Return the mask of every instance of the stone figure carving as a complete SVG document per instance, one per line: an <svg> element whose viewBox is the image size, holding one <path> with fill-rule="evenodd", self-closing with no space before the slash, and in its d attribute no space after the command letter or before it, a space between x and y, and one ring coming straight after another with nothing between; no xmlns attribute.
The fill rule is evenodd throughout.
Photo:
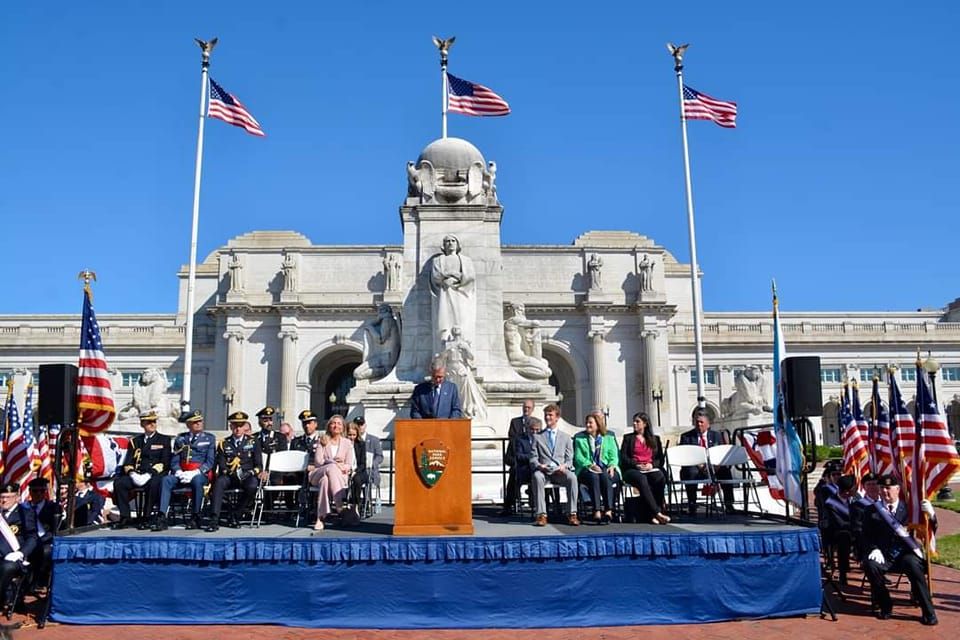
<svg viewBox="0 0 960 640"><path fill-rule="evenodd" d="M757 416L768 413L772 413L772 408L768 401L763 374L759 367L751 365L735 375L735 392L728 398L723 401L721 409L724 417L735 418L742 418L752 416Z"/></svg>
<svg viewBox="0 0 960 640"><path fill-rule="evenodd" d="M486 171L484 174L484 191L490 201L495 203L497 200L497 193L495 183L497 166L496 168L496 162L490 161Z"/></svg>
<svg viewBox="0 0 960 640"><path fill-rule="evenodd" d="M640 290L642 292L649 292L653 291L653 286L652 281L655 262L651 260L647 254L645 254L638 266Z"/></svg>
<svg viewBox="0 0 960 640"><path fill-rule="evenodd" d="M385 291L398 291L401 287L402 263L402 258L400 254L394 253L387 253L383 259L383 264L385 279Z"/></svg>
<svg viewBox="0 0 960 640"><path fill-rule="evenodd" d="M237 254L232 252L231 252L228 264L228 268L230 276L230 292L239 292L243 291L242 272L243 266Z"/></svg>
<svg viewBox="0 0 960 640"><path fill-rule="evenodd" d="M398 318L389 304L382 304L378 309L377 318L365 321L362 326L364 333L363 362L353 371L354 379L361 380L375 378L380 378L388 374L396 364L400 352L401 342L401 330Z"/></svg>
<svg viewBox="0 0 960 640"><path fill-rule="evenodd" d="M418 170L413 161L408 161L407 164L408 190L408 196L413 197L420 197L423 191L421 178Z"/></svg>
<svg viewBox="0 0 960 640"><path fill-rule="evenodd" d="M482 163L478 161L474 161L467 170L467 188L466 199L468 203L472 202L486 193L484 186L484 177L486 172Z"/></svg>
<svg viewBox="0 0 960 640"><path fill-rule="evenodd" d="M418 166L418 175L420 183L420 199L422 203L428 203L434 200L436 190L437 176L433 166L428 160L421 160Z"/></svg>
<svg viewBox="0 0 960 640"><path fill-rule="evenodd" d="M475 376L474 356L470 342L463 337L459 325L451 327L449 336L443 341L443 348L439 360L445 367L448 378L457 385L460 394L462 409L465 416L481 422L486 419L486 397Z"/></svg>
<svg viewBox="0 0 960 640"><path fill-rule="evenodd" d="M133 400L118 411L118 418L122 420L136 418L152 410L156 412L159 418L177 418L179 414L179 405L175 400L167 398L166 394L172 383L168 379L165 370L161 368L148 368L143 370L136 385L133 389Z"/></svg>
<svg viewBox="0 0 960 640"><path fill-rule="evenodd" d="M547 360L542 357L542 339L540 331L540 323L534 320L530 320L525 317L525 308L523 304L511 303L507 307L512 310L511 314L504 322L504 342L509 363L520 375L532 379L546 379L552 374Z"/></svg>
<svg viewBox="0 0 960 640"><path fill-rule="evenodd" d="M297 266L295 257L290 253L285 252L283 261L281 266L283 277L283 291L288 292L295 292L297 289Z"/></svg>
<svg viewBox="0 0 960 640"><path fill-rule="evenodd" d="M435 339L435 346L440 347L449 336L454 325L460 328L464 339L472 345L475 339L476 315L477 302L476 297L475 272L472 260L462 253L462 248L459 238L454 235L446 235L442 242L442 253L434 256L431 263L430 280L433 305L433 324Z"/></svg>
<svg viewBox="0 0 960 640"><path fill-rule="evenodd" d="M588 269L589 285L589 290L602 290L601 272L603 265L603 261L599 254L592 253L587 264Z"/></svg>

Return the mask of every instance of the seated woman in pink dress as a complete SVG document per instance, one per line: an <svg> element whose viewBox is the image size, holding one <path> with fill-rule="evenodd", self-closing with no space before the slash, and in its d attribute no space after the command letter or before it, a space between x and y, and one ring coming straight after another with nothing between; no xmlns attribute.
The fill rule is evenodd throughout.
<svg viewBox="0 0 960 640"><path fill-rule="evenodd" d="M354 443L344 435L344 421L341 415L334 415L328 420L326 430L327 442L316 449L315 460L317 467L310 475L310 483L319 488L317 519L314 530L323 530L325 517L332 512L338 513L346 500L349 483L349 474L355 463ZM331 499L334 507L331 511Z"/></svg>

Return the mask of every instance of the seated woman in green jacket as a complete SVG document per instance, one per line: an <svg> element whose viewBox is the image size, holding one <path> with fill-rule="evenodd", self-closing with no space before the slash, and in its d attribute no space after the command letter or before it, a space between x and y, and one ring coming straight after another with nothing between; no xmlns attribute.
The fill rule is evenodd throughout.
<svg viewBox="0 0 960 640"><path fill-rule="evenodd" d="M580 484L587 487L594 507L594 520L598 523L608 523L613 519L614 487L620 483L618 466L619 456L616 440L613 435L607 433L605 419L600 413L590 413L585 418L585 430L577 434L573 439L574 459L574 467Z"/></svg>

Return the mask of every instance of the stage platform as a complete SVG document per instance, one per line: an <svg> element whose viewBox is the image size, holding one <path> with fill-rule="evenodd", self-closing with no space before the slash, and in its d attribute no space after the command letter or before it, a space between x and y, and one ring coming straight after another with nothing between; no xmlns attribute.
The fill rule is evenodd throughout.
<svg viewBox="0 0 960 640"><path fill-rule="evenodd" d="M55 539L52 619L77 624L267 624L331 628L414 628L575 627L702 622L818 613L821 599L818 530L745 515L674 522L664 526L629 524L533 527L528 520L497 518L494 509L474 511L475 535L467 537L393 537L391 509L348 529L328 528L322 532L280 525L202 532L172 528L162 533L104 529Z"/></svg>

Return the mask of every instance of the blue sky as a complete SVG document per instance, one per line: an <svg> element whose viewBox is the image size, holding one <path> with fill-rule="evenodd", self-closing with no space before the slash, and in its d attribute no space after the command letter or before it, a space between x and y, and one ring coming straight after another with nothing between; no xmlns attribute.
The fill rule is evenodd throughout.
<svg viewBox="0 0 960 640"><path fill-rule="evenodd" d="M249 107L269 135L261 140L218 121L207 121L199 256L252 229L293 229L321 244L400 243L397 209L405 193L405 164L439 134L439 70L430 35L456 35L450 71L493 88L512 104L508 118L450 117L450 134L469 139L498 164L498 191L505 208L503 242L567 244L587 229L627 229L648 235L686 262L688 253L676 86L665 41L692 42L686 61L687 84L741 106L736 131L697 121L689 126L705 310L768 310L770 277L777 277L783 310L904 310L941 307L957 296L959 91L952 43L960 21L956 2L930 2L915 10L902 3L674 3L606 2L358 3L154 2L5 2L0 9L0 121L5 129L0 154L0 242L7 272L0 313L80 313L79 270L95 269L98 312L171 312L176 309L176 270L188 257L199 85L199 52L191 38L220 36L211 75Z"/></svg>

